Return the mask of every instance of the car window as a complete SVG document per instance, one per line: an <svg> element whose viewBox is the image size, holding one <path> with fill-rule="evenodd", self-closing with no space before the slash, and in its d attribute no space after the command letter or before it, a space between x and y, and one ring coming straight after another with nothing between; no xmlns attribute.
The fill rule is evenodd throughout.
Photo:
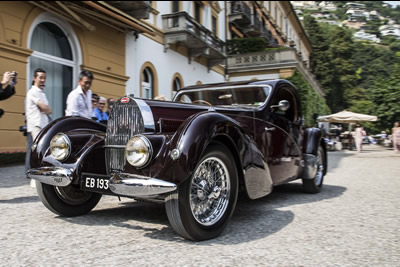
<svg viewBox="0 0 400 267"><path fill-rule="evenodd" d="M268 96L270 91L269 87L228 87L226 88L203 89L195 90L189 90L178 93L174 100L176 102L201 104L205 105L222 106L233 105L257 107L263 104L266 100Z"/></svg>
<svg viewBox="0 0 400 267"><path fill-rule="evenodd" d="M296 98L292 92L289 89L285 88L279 88L279 91L278 91L276 96L272 103L272 105L278 105L281 100L286 100L288 101L290 105L289 109L285 111L281 110L278 108L275 109L275 113L279 115L284 117L290 121L294 122L296 121L298 117L297 108L297 103Z"/></svg>

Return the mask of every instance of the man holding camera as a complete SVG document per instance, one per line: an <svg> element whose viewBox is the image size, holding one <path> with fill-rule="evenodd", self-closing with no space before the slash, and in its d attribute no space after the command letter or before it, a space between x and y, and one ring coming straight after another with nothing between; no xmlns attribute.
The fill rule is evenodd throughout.
<svg viewBox="0 0 400 267"><path fill-rule="evenodd" d="M8 72L8 71L3 74L3 78L0 85L0 100L4 100L9 98L10 97L15 94L15 85L17 82L17 72L13 71L14 72ZM3 114L4 114L4 110L0 108L0 119Z"/></svg>

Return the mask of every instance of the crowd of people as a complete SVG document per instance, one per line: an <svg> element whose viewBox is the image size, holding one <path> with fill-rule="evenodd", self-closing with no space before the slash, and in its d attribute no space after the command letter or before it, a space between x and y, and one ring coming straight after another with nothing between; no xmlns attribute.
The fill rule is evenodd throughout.
<svg viewBox="0 0 400 267"><path fill-rule="evenodd" d="M65 113L66 116L79 116L95 120L101 123L107 123L109 117L109 113L115 101L112 97L107 99L107 110L105 110L106 104L106 98L98 96L97 94L92 93L91 88L94 77L90 71L85 70L80 73L77 87L68 94ZM51 120L52 109L50 105L44 90L46 83L46 71L41 68L37 68L33 74L33 79L31 88L27 91L25 102L25 113L27 137L27 151L29 151L33 141L39 133ZM4 100L15 94L15 85L17 82L17 73L8 71L3 74L0 90L0 100ZM26 153L26 162L25 167L27 171L30 167L29 165L30 159L30 153ZM0 118L5 112L0 108ZM31 181L31 186L35 185Z"/></svg>

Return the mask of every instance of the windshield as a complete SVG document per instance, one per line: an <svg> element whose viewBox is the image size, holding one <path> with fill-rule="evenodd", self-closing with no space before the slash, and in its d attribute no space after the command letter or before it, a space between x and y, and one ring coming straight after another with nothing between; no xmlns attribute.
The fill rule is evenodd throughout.
<svg viewBox="0 0 400 267"><path fill-rule="evenodd" d="M207 88L203 89L182 91L178 93L175 97L174 101L184 103L190 103L206 105L221 106L234 105L239 105L255 107L261 106L266 101L270 91L269 87L252 86L248 86L234 87L212 88Z"/></svg>

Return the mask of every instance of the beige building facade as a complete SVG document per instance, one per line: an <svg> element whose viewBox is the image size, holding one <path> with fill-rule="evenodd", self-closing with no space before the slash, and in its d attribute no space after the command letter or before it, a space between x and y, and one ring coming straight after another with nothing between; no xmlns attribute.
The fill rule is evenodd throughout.
<svg viewBox="0 0 400 267"><path fill-rule="evenodd" d="M289 1L113 1L109 2L79 1L52 2L40 1L2 1L0 5L0 74L14 70L18 72L19 81L16 87L16 95L0 103L5 112L0 121L0 153L26 151L26 139L18 129L24 124L24 99L31 85L34 68L41 67L47 71L47 81L45 91L53 111L53 120L63 116L68 93L77 86L78 74L83 70L91 70L95 77L92 87L93 92L107 98L112 97L116 99L126 94L133 94L137 97L150 98L162 96L170 101L177 90L188 85L241 80L287 78L298 70L319 94L323 95L322 89L309 70L309 59L311 52L311 45ZM249 54L228 55L226 45L229 40L254 37L266 39L271 49Z"/></svg>
<svg viewBox="0 0 400 267"><path fill-rule="evenodd" d="M81 17L93 28L89 29L62 14L67 12L56 12L64 8L44 4L40 6L20 1L2 1L0 5L0 73L14 70L18 72L18 82L15 95L8 99L0 102L0 107L6 111L0 121L0 153L26 152L26 139L19 130L20 126L24 125L24 102L27 91L31 86L34 69L39 67L45 69L47 73L45 92L53 111L53 120L64 115L66 97L71 90L77 86L78 75L81 70L89 70L93 72L95 78L92 87L93 92L105 97L119 97L125 93L125 85L128 78L125 74L125 33L88 17Z"/></svg>

